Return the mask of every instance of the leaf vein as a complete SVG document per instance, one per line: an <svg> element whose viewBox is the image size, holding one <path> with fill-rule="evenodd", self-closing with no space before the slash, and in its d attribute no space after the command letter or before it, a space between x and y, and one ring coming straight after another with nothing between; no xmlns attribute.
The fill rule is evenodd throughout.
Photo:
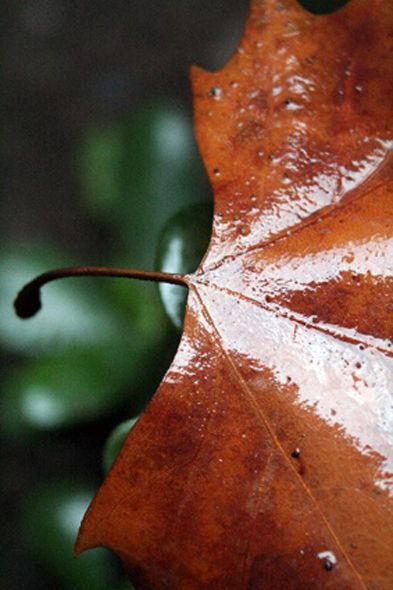
<svg viewBox="0 0 393 590"><path fill-rule="evenodd" d="M282 456L284 460L298 482L302 487L317 511L338 548L344 557L362 589L367 590L367 587L360 573L355 566L345 550L333 528L310 489L306 484L293 465L273 430L269 421L262 410L258 405L251 390L237 368L231 357L228 353L225 348L219 331L202 298L195 288L196 294L200 302L202 310L206 320L215 332L223 356L237 377L239 384L244 395L253 409L257 417L269 434L274 444Z"/></svg>

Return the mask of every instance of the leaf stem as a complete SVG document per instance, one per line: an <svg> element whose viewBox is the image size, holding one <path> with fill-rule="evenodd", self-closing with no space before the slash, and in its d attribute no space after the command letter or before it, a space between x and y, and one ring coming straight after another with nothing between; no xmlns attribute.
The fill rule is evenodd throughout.
<svg viewBox="0 0 393 590"><path fill-rule="evenodd" d="M129 278L157 282L163 282L187 287L188 283L186 277L182 275L151 271L146 271L135 269L127 269L106 267L84 266L72 267L62 268L43 273L24 286L17 296L14 302L14 306L16 313L20 318L25 319L29 318L35 315L41 309L40 291L41 287L47 283L64 278L80 276L95 276L110 277Z"/></svg>

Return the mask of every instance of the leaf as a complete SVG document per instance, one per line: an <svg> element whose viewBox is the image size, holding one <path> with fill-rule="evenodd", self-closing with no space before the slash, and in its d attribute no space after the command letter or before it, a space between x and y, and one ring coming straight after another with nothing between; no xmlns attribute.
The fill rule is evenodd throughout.
<svg viewBox="0 0 393 590"><path fill-rule="evenodd" d="M137 418L133 418L122 422L115 427L110 434L105 443L102 460L104 473L107 473L110 469L126 438L131 429L137 423Z"/></svg>
<svg viewBox="0 0 393 590"><path fill-rule="evenodd" d="M159 241L157 250L158 258L156 265L158 271L177 274L189 274L197 268L209 244L213 212L211 202L199 202L184 208L169 220L164 228ZM182 286L165 283L161 283L158 288L164 309L175 327L180 330L182 329L187 296L187 292Z"/></svg>
<svg viewBox="0 0 393 590"><path fill-rule="evenodd" d="M190 290L183 336L176 357L155 397L128 437L112 469L86 515L79 535L78 551L101 544L112 548L121 558L136 588L147 590L168 589L387 589L393 586L392 451L392 291L392 125L392 3L375 0L354 0L337 12L321 16L309 14L294 0L254 0L241 46L223 71L211 74L195 68L192 73L197 138L215 193L214 227L210 247L198 271L189 277Z"/></svg>

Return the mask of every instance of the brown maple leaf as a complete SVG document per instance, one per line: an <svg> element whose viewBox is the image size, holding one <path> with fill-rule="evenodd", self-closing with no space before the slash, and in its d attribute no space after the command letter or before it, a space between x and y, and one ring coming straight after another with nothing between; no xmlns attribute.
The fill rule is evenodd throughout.
<svg viewBox="0 0 393 590"><path fill-rule="evenodd" d="M197 139L214 189L215 205L213 236L203 263L194 275L186 277L189 293L184 331L179 350L158 392L126 441L112 469L88 511L79 534L78 551L102 544L117 552L137 587L144 590L388 589L393 587L392 446L393 384L393 254L392 143L393 3L385 0L355 0L331 15L318 16L308 13L294 0L253 0L242 44L223 72L207 73L195 67L192 72Z"/></svg>

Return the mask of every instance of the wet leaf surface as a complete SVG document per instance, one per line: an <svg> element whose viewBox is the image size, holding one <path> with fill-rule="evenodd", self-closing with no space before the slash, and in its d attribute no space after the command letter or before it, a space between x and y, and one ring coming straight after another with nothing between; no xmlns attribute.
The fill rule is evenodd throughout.
<svg viewBox="0 0 393 590"><path fill-rule="evenodd" d="M355 0L333 14L319 16L308 13L294 0L254 0L242 43L227 67L213 75L194 68L192 76L197 138L215 194L214 231L208 252L198 270L188 278L190 289L183 337L176 357L155 397L128 437L115 464L87 513L79 537L78 550L98 545L110 546L122 559L137 589L172 589L387 589L393 585L392 454L393 221L392 196L392 46L393 10L391 2Z"/></svg>

